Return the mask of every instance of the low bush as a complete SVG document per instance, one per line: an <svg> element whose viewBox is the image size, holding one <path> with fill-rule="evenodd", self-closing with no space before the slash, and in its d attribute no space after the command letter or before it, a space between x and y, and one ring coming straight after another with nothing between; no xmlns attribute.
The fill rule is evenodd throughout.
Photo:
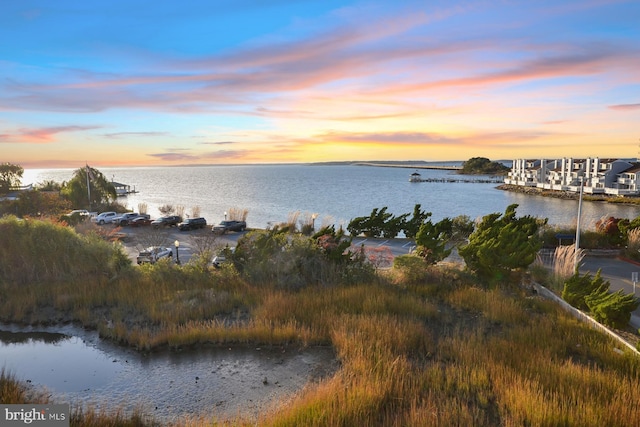
<svg viewBox="0 0 640 427"><path fill-rule="evenodd" d="M608 291L610 284L601 277L601 272L599 269L594 277L593 277L588 273L582 276L577 272L566 281L561 295L562 299L574 307L584 311L589 311L589 307L586 302L585 298L593 294L597 294Z"/></svg>
<svg viewBox="0 0 640 427"><path fill-rule="evenodd" d="M631 313L640 306L640 301L634 295L621 293L623 291L618 291L613 293L609 292L609 282L602 279L599 269L596 274L593 278L588 273L582 276L577 272L570 278L566 282L562 294L562 298L574 307L591 313L595 320L603 324L614 328L623 329L629 324Z"/></svg>
<svg viewBox="0 0 640 427"><path fill-rule="evenodd" d="M585 301L596 321L613 328L624 329L629 323L631 314L640 304L639 300L630 294L624 294L621 290L613 293L604 291L593 293L585 297Z"/></svg>
<svg viewBox="0 0 640 427"><path fill-rule="evenodd" d="M406 285L412 285L426 282L429 277L429 265L425 262L423 258L413 255L402 255L394 258L393 265L394 270L400 275L400 282Z"/></svg>

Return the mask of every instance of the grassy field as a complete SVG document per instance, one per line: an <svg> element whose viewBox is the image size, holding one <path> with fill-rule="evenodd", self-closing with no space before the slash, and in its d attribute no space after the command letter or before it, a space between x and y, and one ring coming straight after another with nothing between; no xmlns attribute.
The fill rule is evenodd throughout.
<svg viewBox="0 0 640 427"><path fill-rule="evenodd" d="M333 376L307 387L290 402L277 406L257 420L238 418L226 422L236 425L295 426L409 425L540 426L547 425L604 426L640 426L640 361L635 355L621 351L615 342L575 320L553 304L510 282L487 289L463 271L413 263L409 268L386 271L365 282L284 289L277 284L248 281L232 268L212 271L200 265L177 266L164 262L138 269L119 262L118 248L63 230L56 225L31 224L29 231L13 220L0 220L0 233L16 237L0 249L0 320L29 323L76 321L99 330L103 336L141 350L202 344L325 345L334 347L341 367ZM112 414L76 413L71 425L154 425L137 414ZM0 402L15 402L40 399L4 371L0 377ZM51 257L30 270L27 281L13 270L30 265L29 256ZM44 253L26 237L34 233L51 238ZM183 425L223 425L225 420L184 420ZM86 266L77 269L65 256L81 257Z"/></svg>

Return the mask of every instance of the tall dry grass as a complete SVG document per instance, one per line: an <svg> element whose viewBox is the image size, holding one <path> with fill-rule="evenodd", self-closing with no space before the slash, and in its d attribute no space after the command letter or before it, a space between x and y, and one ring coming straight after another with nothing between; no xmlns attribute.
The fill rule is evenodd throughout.
<svg viewBox="0 0 640 427"><path fill-rule="evenodd" d="M235 207L231 207L227 212L227 217L229 220L242 221L246 221L248 214L248 209L244 208Z"/></svg>
<svg viewBox="0 0 640 427"><path fill-rule="evenodd" d="M640 259L640 228L636 228L631 230L627 234L627 239L626 255L634 259Z"/></svg>
<svg viewBox="0 0 640 427"><path fill-rule="evenodd" d="M286 221L285 226L289 227L290 231L294 232L298 230L298 223L301 213L300 211L294 211L288 213L288 216Z"/></svg>
<svg viewBox="0 0 640 427"><path fill-rule="evenodd" d="M562 283L574 274L585 256L585 250L581 248L577 248L574 244L569 246L560 246L555 249L553 261L553 270L554 278L557 283Z"/></svg>
<svg viewBox="0 0 640 427"><path fill-rule="evenodd" d="M614 344L606 337L576 321L548 301L523 297L513 290L485 289L470 286L452 289L445 306L441 306L443 323L436 320L415 323L403 316L343 316L336 318L331 339L342 362L342 369L333 377L310 388L295 400L261 420L260 425L290 426L299 425L467 425L482 426L505 425L636 425L640 420L640 402L626 398L640 392L640 362L633 356L612 351ZM452 311L446 316L446 307Z"/></svg>

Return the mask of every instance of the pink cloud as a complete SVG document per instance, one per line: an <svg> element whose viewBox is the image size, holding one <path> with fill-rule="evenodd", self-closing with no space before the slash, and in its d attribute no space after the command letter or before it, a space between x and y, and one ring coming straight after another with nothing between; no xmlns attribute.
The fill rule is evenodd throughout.
<svg viewBox="0 0 640 427"><path fill-rule="evenodd" d="M0 134L0 142L9 143L33 143L37 144L54 142L56 139L56 135L60 133L79 132L101 128L101 126L77 126L71 125L69 126L48 127L40 128L35 128L31 129L23 128L14 133L10 133Z"/></svg>
<svg viewBox="0 0 640 427"><path fill-rule="evenodd" d="M415 132L365 133L335 132L329 132L318 136L314 140L317 138L325 142L362 143L376 143L383 144L396 143L401 145L412 144L424 145L435 144L457 144L461 142L454 138L435 133Z"/></svg>
<svg viewBox="0 0 640 427"><path fill-rule="evenodd" d="M199 159L199 157L194 155L177 152L169 152L165 153L152 153L147 155L157 159L165 161L195 161Z"/></svg>
<svg viewBox="0 0 640 427"><path fill-rule="evenodd" d="M635 110L640 109L640 103L635 103L637 104L624 104L612 105L607 108L614 110L623 111Z"/></svg>

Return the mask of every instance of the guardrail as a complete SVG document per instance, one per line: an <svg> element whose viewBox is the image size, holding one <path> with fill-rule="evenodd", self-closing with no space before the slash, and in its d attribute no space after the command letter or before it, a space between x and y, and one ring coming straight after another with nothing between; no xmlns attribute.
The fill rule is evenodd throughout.
<svg viewBox="0 0 640 427"><path fill-rule="evenodd" d="M607 334L629 349L638 356L640 356L640 351L630 344L622 337L607 327L601 324L583 312L572 306L545 287L533 281L532 285L538 294L559 304L564 310L568 312L579 320L589 324L590 326Z"/></svg>

